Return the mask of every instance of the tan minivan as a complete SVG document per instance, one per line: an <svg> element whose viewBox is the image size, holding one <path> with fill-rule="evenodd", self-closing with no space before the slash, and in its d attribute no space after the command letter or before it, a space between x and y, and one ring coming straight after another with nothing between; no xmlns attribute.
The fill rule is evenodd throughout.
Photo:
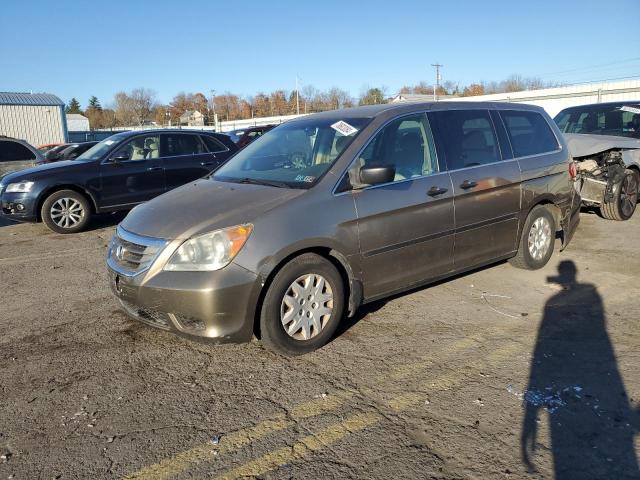
<svg viewBox="0 0 640 480"><path fill-rule="evenodd" d="M516 266L535 270L547 264L558 236L566 246L578 222L580 201L573 184L573 167L561 133L543 110L534 106L500 103L439 102L368 106L309 115L278 126L242 150L213 173L135 208L119 226L108 248L107 259L112 289L127 313L145 323L186 336L214 342L249 341L255 334L270 348L293 356L319 348L330 339L344 315L353 315L360 305L477 267L508 259Z"/></svg>

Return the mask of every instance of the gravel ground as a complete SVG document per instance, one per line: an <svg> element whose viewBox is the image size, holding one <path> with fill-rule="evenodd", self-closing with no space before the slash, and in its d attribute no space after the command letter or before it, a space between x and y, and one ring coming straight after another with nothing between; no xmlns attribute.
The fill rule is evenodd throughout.
<svg viewBox="0 0 640 480"><path fill-rule="evenodd" d="M106 218L87 232L72 236L56 235L40 225L5 224L0 231L0 479L69 478L390 478L485 479L512 478L611 479L640 478L637 460L640 426L640 364L638 320L640 214L628 222L609 222L586 213L571 245L539 272L519 271L504 263L362 308L357 318L346 322L334 341L318 352L290 360L264 350L259 343L215 346L192 342L129 320L120 312L109 291L103 258L115 219Z"/></svg>

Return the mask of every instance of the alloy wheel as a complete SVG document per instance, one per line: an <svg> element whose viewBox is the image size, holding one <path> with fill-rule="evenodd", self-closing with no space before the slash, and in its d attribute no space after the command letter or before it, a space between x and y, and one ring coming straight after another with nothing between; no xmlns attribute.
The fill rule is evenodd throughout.
<svg viewBox="0 0 640 480"><path fill-rule="evenodd" d="M73 228L81 222L85 215L84 209L80 202L72 198L67 197L63 197L54 202L50 210L50 215L53 222L61 228Z"/></svg>
<svg viewBox="0 0 640 480"><path fill-rule="evenodd" d="M544 217L538 217L533 223L530 229L528 237L528 249L532 259L539 260L543 259L548 252L551 245L552 237L551 226L549 220Z"/></svg>

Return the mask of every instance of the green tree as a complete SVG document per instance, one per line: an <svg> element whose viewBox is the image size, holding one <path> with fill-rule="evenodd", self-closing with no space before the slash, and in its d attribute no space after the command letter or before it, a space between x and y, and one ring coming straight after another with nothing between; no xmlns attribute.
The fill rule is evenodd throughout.
<svg viewBox="0 0 640 480"><path fill-rule="evenodd" d="M102 109L101 105L97 97L95 96L91 96L88 103L88 109L92 109L94 110L101 111Z"/></svg>
<svg viewBox="0 0 640 480"><path fill-rule="evenodd" d="M70 101L65 110L66 113L75 114L82 114L82 111L80 105L78 101L74 96Z"/></svg>
<svg viewBox="0 0 640 480"><path fill-rule="evenodd" d="M382 89L378 88L370 88L359 98L359 105L369 105L386 103L385 95Z"/></svg>

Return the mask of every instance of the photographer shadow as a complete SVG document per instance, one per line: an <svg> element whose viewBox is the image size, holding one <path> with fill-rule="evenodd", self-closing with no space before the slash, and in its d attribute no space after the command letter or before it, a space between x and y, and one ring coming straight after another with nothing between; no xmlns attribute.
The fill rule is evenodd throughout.
<svg viewBox="0 0 640 480"><path fill-rule="evenodd" d="M634 446L634 434L640 430L639 414L631 405L617 364L614 350L607 332L605 310L596 286L576 281L577 268L572 261L562 261L558 267L559 275L548 280L560 285L563 289L547 301L531 363L528 387L524 394L525 415L522 428L521 447L523 461L530 472L535 471L533 456L537 445L538 416L547 411L548 417L553 467L556 479L640 479L640 472Z"/></svg>

